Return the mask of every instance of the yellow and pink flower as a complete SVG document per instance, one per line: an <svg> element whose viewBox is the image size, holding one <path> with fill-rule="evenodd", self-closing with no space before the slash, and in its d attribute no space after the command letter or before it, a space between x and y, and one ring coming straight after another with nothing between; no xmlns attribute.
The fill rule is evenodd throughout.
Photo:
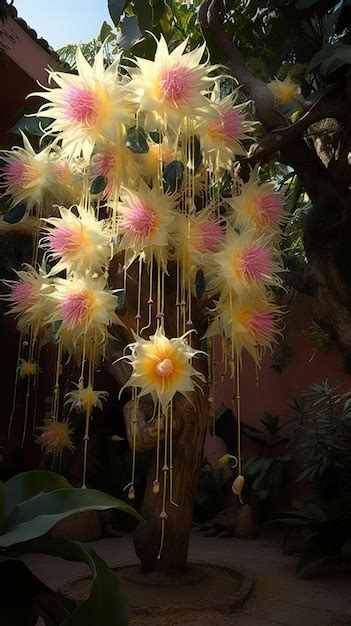
<svg viewBox="0 0 351 626"><path fill-rule="evenodd" d="M150 393L155 403L160 402L163 412L166 412L168 406L177 391L186 397L188 393L194 390L195 379L204 380L204 376L191 365L192 358L200 351L195 350L188 344L187 339L189 332L180 337L168 339L160 327L147 341L136 336L136 341L128 346L131 354L121 358L128 361L133 369L132 375L125 386L131 386L137 388L138 398Z"/></svg>
<svg viewBox="0 0 351 626"><path fill-rule="evenodd" d="M79 272L84 274L87 270L93 273L100 270L106 266L111 252L111 235L107 229L107 220L96 220L94 209L77 206L78 217L74 213L75 207L68 209L59 206L60 218L53 217L44 219L51 227L46 229L47 233L40 243L48 252L48 258L57 262L49 273L53 275L59 273L63 270L70 272Z"/></svg>

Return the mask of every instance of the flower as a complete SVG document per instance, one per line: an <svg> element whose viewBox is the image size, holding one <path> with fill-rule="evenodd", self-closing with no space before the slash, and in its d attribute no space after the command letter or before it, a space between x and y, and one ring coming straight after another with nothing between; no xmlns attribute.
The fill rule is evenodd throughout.
<svg viewBox="0 0 351 626"><path fill-rule="evenodd" d="M247 296L248 290L253 289L262 291L268 286L276 286L281 283L280 278L274 273L282 269L274 259L270 239L262 236L258 239L255 232L249 231L239 235L233 229L228 229L221 251L211 257L213 269L209 276L208 290L213 294L227 295L230 291L234 291L241 300Z"/></svg>
<svg viewBox="0 0 351 626"><path fill-rule="evenodd" d="M11 207L24 202L30 212L36 204L42 203L46 193L50 191L53 181L49 158L50 146L38 153L34 151L26 136L21 132L24 148L16 146L10 151L2 151L3 156L0 157L5 163L2 172L2 178L1 187L5 190L3 194L11 197Z"/></svg>
<svg viewBox="0 0 351 626"><path fill-rule="evenodd" d="M71 340L75 346L83 335L89 335L95 337L95 343L103 342L106 338L107 329L112 323L124 325L115 313L117 302L116 297L112 291L106 288L106 281L103 276L95 279L88 276L80 278L76 277L72 280L58 278L54 283L55 290L47 296L56 302L54 309L47 319L48 323L62 322L57 333L59 338L62 332L68 331Z"/></svg>
<svg viewBox="0 0 351 626"><path fill-rule="evenodd" d="M123 131L123 126L128 120L130 116L130 108L125 87L125 80L119 76L119 68L120 54L110 66L105 69L104 64L104 51L102 47L98 53L92 67L86 60L78 46L76 60L78 75L53 71L49 71L49 80L55 82L58 87L31 94L46 99L48 102L41 106L37 114L40 117L46 117L54 119L45 129L45 135L56 135L62 139L62 151L69 156L78 156L81 152L88 161L96 142L107 139L112 141L119 137Z"/></svg>
<svg viewBox="0 0 351 626"><path fill-rule="evenodd" d="M70 426L69 420L58 421L50 419L44 419L44 425L38 428L38 430L42 431L42 434L36 438L36 443L39 444L46 453L51 453L55 459L66 447L72 452L74 451L74 445L71 439L71 434L75 431Z"/></svg>
<svg viewBox="0 0 351 626"><path fill-rule="evenodd" d="M209 100L205 95L214 82L214 77L208 76L215 68L206 63L200 63L205 50L205 44L190 52L185 53L188 43L188 38L171 52L168 51L167 44L162 34L158 42L154 61L136 57L137 68L129 70L132 79L128 87L138 106L140 112L145 112L145 126L151 130L168 124L176 130L186 116L200 114L207 116L212 114L212 108Z"/></svg>
<svg viewBox="0 0 351 626"><path fill-rule="evenodd" d="M276 79L267 84L273 95L278 106L282 106L298 98L301 92L300 87L288 76L283 80Z"/></svg>
<svg viewBox="0 0 351 626"><path fill-rule="evenodd" d="M248 138L246 132L251 130L253 124L246 120L244 109L248 103L236 104L238 95L237 90L222 99L219 98L219 89L216 85L211 96L211 102L213 103L214 113L213 117L203 120L199 119L198 125L195 125L195 132L199 135L202 149L209 161L212 167L222 167L226 169L230 169L235 155L246 155L246 151L241 144L242 141Z"/></svg>
<svg viewBox="0 0 351 626"><path fill-rule="evenodd" d="M41 246L48 250L50 260L59 260L50 273L51 275L59 273L65 269L71 272L100 271L107 263L111 253L111 235L107 232L107 220L97 220L93 207L85 208L77 206L78 216L73 213L74 206L70 210L59 206L60 218L45 218L46 222L55 228L46 228L47 234L40 242Z"/></svg>
<svg viewBox="0 0 351 626"><path fill-rule="evenodd" d="M121 192L121 201L117 207L117 218L118 232L122 236L118 249L126 251L126 264L128 267L142 251L148 260L154 255L160 264L165 267L167 260L167 251L169 240L169 230L175 215L173 211L175 203L174 198L155 189L150 189L141 179L138 191L123 188Z"/></svg>
<svg viewBox="0 0 351 626"><path fill-rule="evenodd" d="M185 264L185 275L187 276L192 269L206 266L210 261L210 256L218 252L224 235L221 223L212 213L210 208L205 208L188 216L181 214L177 215L175 222L175 231L173 241L175 248L179 255L179 260L181 264Z"/></svg>
<svg viewBox="0 0 351 626"><path fill-rule="evenodd" d="M106 178L107 182L105 189L103 191L103 198L108 199L113 199L114 189L115 183L118 190L121 184L128 185L129 181L135 185L135 181L138 177L138 169L132 152L124 145L109 142L109 143L98 145L95 152L92 157L91 172L94 178L98 176L102 176Z"/></svg>
<svg viewBox="0 0 351 626"><path fill-rule="evenodd" d="M162 328L158 328L155 333L147 341L135 335L136 341L127 346L132 353L121 358L129 361L133 369L132 374L125 386L131 386L137 388L139 397L151 393L154 402L159 401L164 413L177 391L186 397L188 393L194 390L194 377L204 381L204 376L192 367L191 360L199 351L195 350L188 344L186 339L189 332L180 337L170 339L166 337Z"/></svg>
<svg viewBox="0 0 351 626"><path fill-rule="evenodd" d="M230 197L225 199L232 209L226 216L232 225L236 228L243 229L256 230L258 234L265 234L276 233L284 220L282 195L274 190L274 183L265 183L259 184L258 171L256 168L252 174L249 181L242 186L240 195Z"/></svg>
<svg viewBox="0 0 351 626"><path fill-rule="evenodd" d="M29 377L31 376L35 376L39 371L39 367L37 363L30 361L26 361L25 359L21 358L19 361L19 369L18 367L20 379L21 378Z"/></svg>
<svg viewBox="0 0 351 626"><path fill-rule="evenodd" d="M91 384L85 387L80 383L77 384L77 389L70 392L66 395L67 399L65 404L70 404L70 412L74 409L79 410L77 411L84 410L90 414L94 406L95 407L101 410L103 410L102 400L106 400L108 393L105 391L100 391L94 390Z"/></svg>
<svg viewBox="0 0 351 626"><path fill-rule="evenodd" d="M260 359L262 354L266 348L270 347L272 343L276 341L276 335L280 333L278 326L278 318L279 308L273 303L262 297L248 296L243 302L233 301L229 298L224 298L219 301L212 313L215 319L209 327L204 337L215 336L219 334L223 335L228 341L232 355L240 356L243 349L246 349L257 363Z"/></svg>
<svg viewBox="0 0 351 626"><path fill-rule="evenodd" d="M9 280L3 281L6 286L10 288L10 293L1 296L2 299L6 300L10 303L10 307L9 313L15 314L18 321L17 327L20 332L27 333L32 329L34 340L44 325L44 319L48 313L48 304L46 297L52 288L50 279L48 279L43 266L37 270L29 264L23 264L24 270L15 271L19 280Z"/></svg>
<svg viewBox="0 0 351 626"><path fill-rule="evenodd" d="M163 166L167 165L178 157L177 152L172 147L171 143L167 137L163 137L162 142L159 144L149 140L148 145L149 149L147 153L143 154L134 154L134 160L141 176L152 179L157 176L159 171L159 161L161 158Z"/></svg>

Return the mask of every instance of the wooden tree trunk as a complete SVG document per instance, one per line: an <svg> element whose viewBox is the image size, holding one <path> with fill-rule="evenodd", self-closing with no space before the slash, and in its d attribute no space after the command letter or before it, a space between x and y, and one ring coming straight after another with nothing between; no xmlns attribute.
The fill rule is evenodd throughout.
<svg viewBox="0 0 351 626"><path fill-rule="evenodd" d="M164 474L160 471L160 490L157 495L151 490L155 479L156 449L149 470L142 512L147 524L146 529L139 524L134 537L135 548L144 571L151 571L157 568L166 573L182 572L186 565L193 510L201 465L203 446L209 418L208 388L205 382L201 389L197 389L189 395L190 402L178 394L174 401L173 488L173 499L177 506L169 502L169 470L167 474L167 488L165 532L163 547L159 560L158 555L161 543L161 525L162 497ZM111 341L108 347L107 361L106 366L121 386L130 377L131 369L128 365L120 363L113 367L112 362L121 354L126 344L133 340L128 329L135 328L135 322L137 291L137 268L133 266L128 273L127 301L125 309L120 316L126 326L125 330L119 327L115 329L116 341ZM137 436L136 447L137 451L155 449L157 436L156 423L148 421L152 414L152 403L144 398L139 402L137 417ZM166 278L165 330L168 337L176 336L176 300L174 268L170 267L170 276ZM199 340L206 330L207 317L204 303L194 300L193 305L193 321L197 334L192 336L192 346L199 347ZM110 285L114 288L122 287L122 276L116 272L118 260L111 263L110 274ZM148 282L143 272L142 305L142 319L147 320L147 290ZM125 406L125 418L129 443L131 443L131 401ZM207 358L194 359L193 366L207 377ZM164 448L161 444L161 469ZM148 333L153 334L155 327L154 323Z"/></svg>

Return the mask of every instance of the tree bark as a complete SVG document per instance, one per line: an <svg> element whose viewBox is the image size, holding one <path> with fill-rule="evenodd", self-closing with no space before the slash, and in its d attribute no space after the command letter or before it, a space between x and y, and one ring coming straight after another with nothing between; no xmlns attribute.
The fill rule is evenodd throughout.
<svg viewBox="0 0 351 626"><path fill-rule="evenodd" d="M170 471L160 472L160 489L158 494L154 494L152 489L155 478L157 429L155 421L149 421L153 413L152 402L146 398L141 399L138 406L136 447L137 451L155 449L148 473L147 485L141 513L147 523L147 528L139 525L134 536L135 549L145 572L157 569L166 573L178 573L183 571L186 564L194 503L201 465L203 446L209 418L208 388L207 383L203 383L200 388L189 394L189 401L178 394L175 396L173 418L173 500L176 504L170 503L169 494ZM126 344L133 340L130 329L135 329L135 316L137 309L137 282L138 270L136 262L128 271L128 283L125 309L119 314L126 328L117 327L113 330L117 340L109 342L106 365L121 386L126 383L132 369L121 362L113 366L112 362L121 355ZM175 269L170 263L169 274L165 282L165 291L167 298L165 304L165 331L168 337L176 337L176 316ZM194 299L192 305L194 329L198 332L192 336L192 345L197 348L207 326L206 302ZM157 559L161 544L161 522L160 514L163 508L162 498L165 475L167 482L165 533L163 547L159 559ZM122 287L123 279L117 270L119 259L113 259L110 268L110 287L115 288ZM147 320L148 281L145 269L143 271L142 302L141 320ZM132 443L131 424L131 400L126 406L124 411L128 440ZM193 366L207 378L207 358L194 359ZM160 451L161 469L163 464L164 442ZM154 324L147 332L151 335L156 328ZM162 443L164 438L164 420L161 435Z"/></svg>

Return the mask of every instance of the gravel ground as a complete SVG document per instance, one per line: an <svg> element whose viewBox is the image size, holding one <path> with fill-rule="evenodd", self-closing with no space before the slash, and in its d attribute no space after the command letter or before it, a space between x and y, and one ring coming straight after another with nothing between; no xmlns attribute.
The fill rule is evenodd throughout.
<svg viewBox="0 0 351 626"><path fill-rule="evenodd" d="M194 613L184 621L173 620L169 616L164 623L170 626L182 624L189 626L214 626L239 624L241 626L271 626L279 624L289 626L351 626L351 580L338 571L330 571L312 580L299 580L295 578L296 557L281 555L281 538L272 536L262 537L252 540L207 538L194 534L191 539L189 560L218 564L226 564L245 570L255 577L254 591L246 603L231 616L217 616L210 614L205 618L197 619ZM82 566L40 555L30 555L24 559L35 574L51 587L56 589L86 572ZM112 566L136 563L131 537L125 537L120 539L103 539L92 544L95 550ZM143 626L155 626L155 620L150 622L145 620Z"/></svg>

